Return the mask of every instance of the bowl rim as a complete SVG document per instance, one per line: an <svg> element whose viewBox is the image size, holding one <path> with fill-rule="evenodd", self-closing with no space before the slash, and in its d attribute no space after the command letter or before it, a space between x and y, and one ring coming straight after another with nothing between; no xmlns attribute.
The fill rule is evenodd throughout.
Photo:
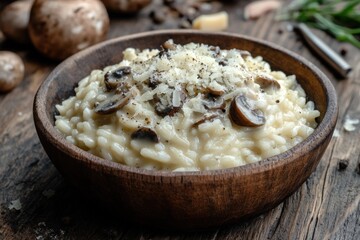
<svg viewBox="0 0 360 240"><path fill-rule="evenodd" d="M174 30L164 30L150 31L133 34L110 39L92 46L81 51L66 59L53 69L40 86L35 96L33 109L34 121L37 132L41 131L48 133L49 140L59 150L96 170L110 173L119 172L124 172L137 175L166 178L179 178L179 182L189 177L193 182L198 176L206 177L221 178L225 174L229 176L240 175L242 176L264 172L273 168L282 166L297 160L292 156L295 154L300 157L322 144L324 140L328 135L332 134L337 120L338 110L336 92L331 82L325 74L316 66L301 56L274 43L256 38L247 36L241 34L224 32L213 32L193 30ZM325 91L327 106L323 119L311 135L285 152L264 159L260 161L235 167L213 170L189 171L172 171L148 170L125 165L98 157L66 141L63 135L55 129L47 115L45 101L48 90L53 80L61 71L64 66L69 62L76 62L84 56L91 55L91 53L108 45L124 41L134 40L152 35L180 35L178 34L196 35L229 37L241 39L268 47L287 55L295 59L301 64L312 72L320 82ZM302 152L303 148L307 150Z"/></svg>

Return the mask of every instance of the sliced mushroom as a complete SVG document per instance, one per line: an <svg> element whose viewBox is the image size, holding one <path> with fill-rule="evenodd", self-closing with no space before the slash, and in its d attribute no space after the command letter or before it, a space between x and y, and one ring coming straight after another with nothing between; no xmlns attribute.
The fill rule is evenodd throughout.
<svg viewBox="0 0 360 240"><path fill-rule="evenodd" d="M116 70L107 72L104 77L104 82L107 90L110 91L117 88L119 84L121 84L123 80L122 78L127 75L131 74L131 68L128 66L122 66L124 67L120 67L117 69Z"/></svg>
<svg viewBox="0 0 360 240"><path fill-rule="evenodd" d="M172 39L170 39L166 41L162 44L162 47L166 50L174 50L176 49L176 45L174 43Z"/></svg>
<svg viewBox="0 0 360 240"><path fill-rule="evenodd" d="M171 94L171 103L164 103L164 98L162 99L158 96L154 98L155 102L155 111L158 115L162 117L169 116L173 116L179 111L180 111L186 99L186 94L184 90L182 88L180 89L175 88L173 92Z"/></svg>
<svg viewBox="0 0 360 240"><path fill-rule="evenodd" d="M220 89L216 89L209 87L208 86L205 90L205 93L211 94L213 96L220 96L224 94L225 92L224 90Z"/></svg>
<svg viewBox="0 0 360 240"><path fill-rule="evenodd" d="M255 83L259 84L261 88L265 89L266 88L272 87L276 89L280 89L280 84L274 79L268 76L262 75L260 75L255 78Z"/></svg>
<svg viewBox="0 0 360 240"><path fill-rule="evenodd" d="M99 114L110 114L115 112L125 106L129 101L132 95L131 92L126 92L128 93L120 94L116 94L100 103L95 107L95 112Z"/></svg>
<svg viewBox="0 0 360 240"><path fill-rule="evenodd" d="M117 86L115 90L116 93L119 94L125 94L129 91L130 87L130 86L128 82L120 82Z"/></svg>
<svg viewBox="0 0 360 240"><path fill-rule="evenodd" d="M210 121L214 120L214 119L219 117L221 115L214 113L216 114L206 114L200 119L193 124L193 127L196 127L203 123L207 122L205 121Z"/></svg>
<svg viewBox="0 0 360 240"><path fill-rule="evenodd" d="M258 109L253 109L253 106L250 105L246 97L242 93L234 98L231 104L229 113L231 118L234 123L240 126L255 127L257 127L265 124L266 119L262 111Z"/></svg>
<svg viewBox="0 0 360 240"><path fill-rule="evenodd" d="M169 105L163 106L159 101L155 106L155 110L158 115L162 117L169 116L173 116L181 109L180 107L176 107Z"/></svg>
<svg viewBox="0 0 360 240"><path fill-rule="evenodd" d="M170 56L169 52L167 51L172 50L176 50L176 44L172 41L174 40L170 39L166 41L160 46L161 49L158 54L158 55L160 58L164 56L167 58L171 57Z"/></svg>
<svg viewBox="0 0 360 240"><path fill-rule="evenodd" d="M137 130L131 134L131 138L134 139L144 140L152 142L157 143L159 142L159 138L154 130L151 129L146 127L141 127L141 128Z"/></svg>
<svg viewBox="0 0 360 240"><path fill-rule="evenodd" d="M203 104L206 109L209 110L225 110L226 104L223 98L221 97L211 97L211 96L206 99L203 100Z"/></svg>

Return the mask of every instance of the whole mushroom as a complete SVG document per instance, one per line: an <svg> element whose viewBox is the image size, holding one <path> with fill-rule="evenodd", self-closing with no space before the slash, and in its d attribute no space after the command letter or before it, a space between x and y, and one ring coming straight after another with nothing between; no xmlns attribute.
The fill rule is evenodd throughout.
<svg viewBox="0 0 360 240"><path fill-rule="evenodd" d="M0 92L4 92L2 93L8 92L15 88L16 86L20 84L24 77L24 66L23 62L20 57L16 54L8 51L0 51Z"/></svg>
<svg viewBox="0 0 360 240"><path fill-rule="evenodd" d="M107 9L111 12L118 13L123 13L132 14L136 13L145 7L150 4L151 0L102 0Z"/></svg>
<svg viewBox="0 0 360 240"><path fill-rule="evenodd" d="M19 0L21 1L16 1L6 6L2 11L0 15L0 28L7 39L12 40L16 42L21 44L25 44L30 43L30 40L28 32L28 27L30 12L31 7L33 3L33 0Z"/></svg>
<svg viewBox="0 0 360 240"><path fill-rule="evenodd" d="M97 0L35 0L31 10L29 25L29 33L32 42L39 52L52 59L58 60L62 60L79 51L89 46L104 40L106 37L109 27L109 18L105 8L101 1Z"/></svg>

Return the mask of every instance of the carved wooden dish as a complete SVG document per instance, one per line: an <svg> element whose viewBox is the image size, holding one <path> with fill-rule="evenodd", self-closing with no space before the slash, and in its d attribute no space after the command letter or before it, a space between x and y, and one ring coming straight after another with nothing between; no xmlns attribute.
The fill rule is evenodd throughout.
<svg viewBox="0 0 360 240"><path fill-rule="evenodd" d="M43 147L54 164L64 177L79 189L99 200L120 217L142 224L164 228L194 229L217 226L255 216L276 206L287 197L296 191L315 169L331 138L337 119L337 103L335 90L326 76L304 58L273 44L247 37L228 33L209 33L185 30L172 30L143 33L110 40L87 49L69 58L59 65L47 78L38 90L34 103L34 122ZM318 127L307 139L284 153L271 157L260 162L223 170L192 172L163 172L137 169L99 158L69 143L65 139L54 127L55 104L74 94L73 90L77 83L94 69L99 69L121 61L123 50L128 47L141 48L157 48L170 37L180 44L195 42L216 45L226 49L238 48L250 51L253 56L261 55L272 67L288 74L295 74L310 99L315 102L317 108L321 113Z"/></svg>

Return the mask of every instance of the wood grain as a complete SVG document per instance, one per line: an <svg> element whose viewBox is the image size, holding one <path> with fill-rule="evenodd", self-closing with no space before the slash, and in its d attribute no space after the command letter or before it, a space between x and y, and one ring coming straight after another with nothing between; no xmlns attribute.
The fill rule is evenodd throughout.
<svg viewBox="0 0 360 240"><path fill-rule="evenodd" d="M229 32L241 33L265 39L299 53L319 67L332 81L337 91L340 109L337 129L340 133L340 137L333 137L328 148L316 170L300 189L276 208L258 217L248 221L207 231L190 233L178 232L156 231L149 229L142 229L124 222L119 222L117 217L106 214L96 203L92 203L67 184L53 166L39 143L32 120L32 103L35 92L43 79L56 64L38 56L34 50L0 41L0 48L14 51L20 54L26 65L26 78L18 88L6 95L0 95L0 239L345 239L360 239L360 175L357 169L360 162L358 143L360 139L359 125L354 132L346 132L343 126L346 116L360 119L360 57L359 50L347 44L339 43L323 33L315 32L337 52L344 47L348 50L345 58L354 68L347 80L337 80L332 73L298 38L293 32L287 32L287 23L277 23L273 21L273 15L269 14L256 21L246 22L242 21L239 14L239 9L246 1L240 1L225 6L231 17ZM136 18L113 18L109 38L147 30L153 25L146 16L151 6ZM20 199L22 206L20 210L9 209L11 201ZM348 160L349 164L346 169L339 171L339 160ZM280 35L278 29L283 31Z"/></svg>

